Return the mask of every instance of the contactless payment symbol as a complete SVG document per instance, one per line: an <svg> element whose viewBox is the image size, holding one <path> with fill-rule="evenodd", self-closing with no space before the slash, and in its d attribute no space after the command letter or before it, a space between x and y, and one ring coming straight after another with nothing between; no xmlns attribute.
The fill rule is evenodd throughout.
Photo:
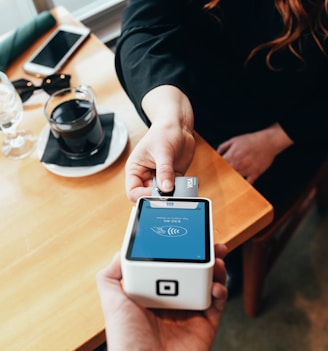
<svg viewBox="0 0 328 351"><path fill-rule="evenodd" d="M180 237L185 235L189 232L188 231L186 228L179 226L159 226L161 227L156 226L152 226L151 229L152 231L161 236L170 237Z"/></svg>

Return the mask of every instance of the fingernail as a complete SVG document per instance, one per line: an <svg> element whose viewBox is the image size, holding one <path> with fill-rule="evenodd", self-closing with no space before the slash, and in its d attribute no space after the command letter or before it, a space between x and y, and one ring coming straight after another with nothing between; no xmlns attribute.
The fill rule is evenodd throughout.
<svg viewBox="0 0 328 351"><path fill-rule="evenodd" d="M163 192L167 192L172 191L173 187L173 186L172 182L168 180L164 180L162 183L162 187L161 188Z"/></svg>

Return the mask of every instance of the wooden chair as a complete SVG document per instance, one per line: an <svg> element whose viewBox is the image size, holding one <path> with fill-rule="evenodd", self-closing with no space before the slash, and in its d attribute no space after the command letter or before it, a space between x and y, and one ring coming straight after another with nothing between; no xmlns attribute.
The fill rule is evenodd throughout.
<svg viewBox="0 0 328 351"><path fill-rule="evenodd" d="M246 242L243 246L243 302L245 314L250 317L254 317L258 314L261 303L261 299L266 277L279 256L300 223L313 204L319 191L323 189L327 192L328 168L328 163L327 161L299 196L290 204L286 204L285 208L275 209L275 217L272 223L255 236ZM320 206L324 205L323 201L326 194L321 193Z"/></svg>

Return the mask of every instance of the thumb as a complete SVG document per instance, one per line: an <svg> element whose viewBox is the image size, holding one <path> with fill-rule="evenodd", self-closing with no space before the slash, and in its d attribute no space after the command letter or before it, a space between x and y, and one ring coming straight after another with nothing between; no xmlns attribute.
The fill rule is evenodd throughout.
<svg viewBox="0 0 328 351"><path fill-rule="evenodd" d="M157 186L161 192L165 193L169 193L173 191L174 189L175 177L175 173L172 165L166 164L159 164L161 165L157 165L156 172L156 178Z"/></svg>

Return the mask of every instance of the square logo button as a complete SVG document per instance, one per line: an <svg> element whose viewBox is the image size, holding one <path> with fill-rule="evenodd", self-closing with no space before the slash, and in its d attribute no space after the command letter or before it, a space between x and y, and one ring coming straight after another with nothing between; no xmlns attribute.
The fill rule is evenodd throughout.
<svg viewBox="0 0 328 351"><path fill-rule="evenodd" d="M156 283L156 291L157 295L162 296L177 296L178 294L178 281L172 280L157 280Z"/></svg>

